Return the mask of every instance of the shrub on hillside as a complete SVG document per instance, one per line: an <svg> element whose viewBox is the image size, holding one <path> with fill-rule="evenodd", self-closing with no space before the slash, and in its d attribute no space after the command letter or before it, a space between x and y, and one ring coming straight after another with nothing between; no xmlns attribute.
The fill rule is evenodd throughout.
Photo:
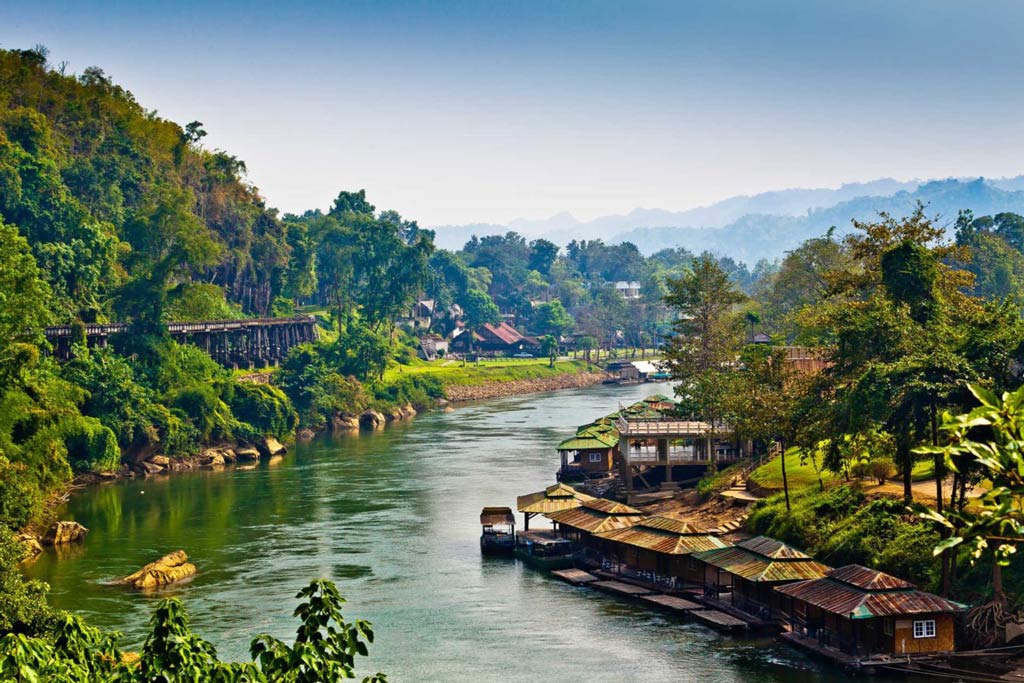
<svg viewBox="0 0 1024 683"><path fill-rule="evenodd" d="M120 460L120 451L115 434L97 419L92 417L77 416L64 421L63 432L68 461L74 472L100 472L117 470Z"/></svg>
<svg viewBox="0 0 1024 683"><path fill-rule="evenodd" d="M902 501L888 498L869 499L857 484L834 487L825 491L806 489L791 495L792 510L787 512L783 496L779 493L755 505L747 525L754 532L782 540L804 550L832 567L854 563L876 568L912 581L926 588L934 587L936 579L936 563L931 550L939 540L937 534L908 512Z"/></svg>
<svg viewBox="0 0 1024 683"><path fill-rule="evenodd" d="M378 401L390 406L413 405L418 411L435 405L438 399L443 398L444 394L444 388L442 383L437 377L406 375L386 383L373 386L374 398Z"/></svg>
<svg viewBox="0 0 1024 683"><path fill-rule="evenodd" d="M237 383L231 393L228 403L236 419L251 427L256 436L271 435L282 437L289 435L297 426L298 416L287 396L279 388L265 384Z"/></svg>

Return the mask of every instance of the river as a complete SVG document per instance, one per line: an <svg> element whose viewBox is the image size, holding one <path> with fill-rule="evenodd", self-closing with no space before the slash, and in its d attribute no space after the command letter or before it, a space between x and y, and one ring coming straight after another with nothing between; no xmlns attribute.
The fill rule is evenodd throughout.
<svg viewBox="0 0 1024 683"><path fill-rule="evenodd" d="M184 599L196 632L214 643L223 658L246 659L249 637L262 631L290 640L294 632L294 594L315 577L331 578L347 598L346 617L372 620L377 635L365 673L381 670L397 683L428 681L698 681L705 683L780 681L804 683L833 680L837 673L770 639L737 639L648 610L633 603L554 580L511 559L480 557L478 514L483 505L515 505L515 497L552 484L558 461L553 446L579 425L667 386L595 387L507 398L428 413L378 432L319 439L295 446L283 460L249 469L198 472L108 484L77 494L65 514L92 529L83 546L45 554L27 570L50 584L52 603L86 616L92 624L124 632L126 646L137 647L158 597L174 594ZM194 580L152 597L103 584L175 549L184 549L200 569Z"/></svg>

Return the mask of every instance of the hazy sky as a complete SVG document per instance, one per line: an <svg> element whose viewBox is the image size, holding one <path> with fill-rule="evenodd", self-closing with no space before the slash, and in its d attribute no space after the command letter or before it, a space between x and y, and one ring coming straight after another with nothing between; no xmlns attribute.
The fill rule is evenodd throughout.
<svg viewBox="0 0 1024 683"><path fill-rule="evenodd" d="M75 73L97 64L148 107L181 124L200 119L209 133L203 142L241 157L270 204L288 212L328 206L339 189L367 188L371 201L428 225L541 217L566 209L582 219L639 207L683 209L733 195L795 186L820 187L884 176L901 178L1020 174L1024 166L1024 3L957 1L733 2L555 2L282 2L65 2L0 0L0 47L46 46Z"/></svg>

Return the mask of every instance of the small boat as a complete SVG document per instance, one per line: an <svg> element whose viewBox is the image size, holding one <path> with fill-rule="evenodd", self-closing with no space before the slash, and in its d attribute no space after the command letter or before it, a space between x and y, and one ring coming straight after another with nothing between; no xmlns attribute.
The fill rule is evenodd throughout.
<svg viewBox="0 0 1024 683"><path fill-rule="evenodd" d="M515 545L515 520L512 510L508 507L484 507L480 516L480 522L482 526L482 533L480 539L481 553L487 555L512 555Z"/></svg>
<svg viewBox="0 0 1024 683"><path fill-rule="evenodd" d="M524 531L516 534L515 556L526 563L537 568L549 571L553 570L570 568L574 566L574 554L576 550L576 545L567 539L556 536L553 531Z"/></svg>

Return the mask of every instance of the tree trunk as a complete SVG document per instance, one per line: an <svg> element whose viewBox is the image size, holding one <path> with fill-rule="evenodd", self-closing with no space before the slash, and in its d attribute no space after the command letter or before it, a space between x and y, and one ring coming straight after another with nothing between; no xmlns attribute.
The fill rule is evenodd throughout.
<svg viewBox="0 0 1024 683"><path fill-rule="evenodd" d="M785 441L779 445L782 447L781 456L781 469L783 482L784 494L787 512L791 512L791 507L786 466L786 460Z"/></svg>
<svg viewBox="0 0 1024 683"><path fill-rule="evenodd" d="M992 582L993 594L993 600L999 604L1005 606L1008 604L1006 595L1004 589L1002 575L1002 567L997 560L993 558Z"/></svg>

